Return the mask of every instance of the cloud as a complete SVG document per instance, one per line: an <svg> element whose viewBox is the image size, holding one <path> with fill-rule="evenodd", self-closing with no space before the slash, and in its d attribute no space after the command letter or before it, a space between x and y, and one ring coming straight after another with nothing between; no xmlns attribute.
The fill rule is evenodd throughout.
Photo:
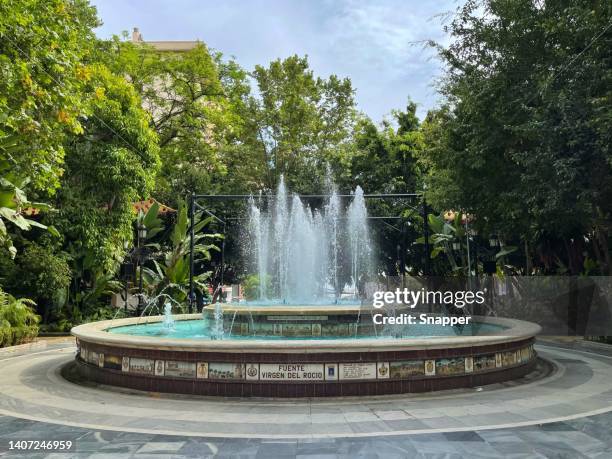
<svg viewBox="0 0 612 459"><path fill-rule="evenodd" d="M435 15L456 9L455 0L424 2L400 0L315 0L305 1L259 0L226 0L222 2L198 0L134 0L127 2L120 0L94 0L105 25L97 31L100 36L107 36L138 26L146 39L155 40L201 39L215 49L236 57L239 63L248 69L257 64L266 65L270 60L295 54L307 54L315 72L322 76L333 74L350 77L357 90L356 96L360 109L377 122L392 109L404 107L409 96L420 105L419 112L420 117L436 103L436 94L432 84L440 71L440 65L431 49L423 47L422 42L430 39L445 42L449 39L443 33L441 19Z"/></svg>

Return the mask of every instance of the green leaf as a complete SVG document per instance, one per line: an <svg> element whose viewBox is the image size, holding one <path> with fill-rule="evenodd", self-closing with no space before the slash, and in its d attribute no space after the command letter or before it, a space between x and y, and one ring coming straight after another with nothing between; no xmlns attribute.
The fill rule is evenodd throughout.
<svg viewBox="0 0 612 459"><path fill-rule="evenodd" d="M517 249L517 247L513 246L504 246L495 256L496 259L498 259L511 253L515 252Z"/></svg>

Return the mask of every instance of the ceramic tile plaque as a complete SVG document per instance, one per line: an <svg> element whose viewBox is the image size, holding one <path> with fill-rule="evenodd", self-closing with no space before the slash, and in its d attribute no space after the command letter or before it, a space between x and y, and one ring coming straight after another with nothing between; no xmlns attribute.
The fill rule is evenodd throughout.
<svg viewBox="0 0 612 459"><path fill-rule="evenodd" d="M425 363L425 375L428 376L434 376L436 373L436 361L434 360L426 360Z"/></svg>
<svg viewBox="0 0 612 459"><path fill-rule="evenodd" d="M124 372L128 372L129 370L130 362L130 358L125 356L122 358L121 370Z"/></svg>
<svg viewBox="0 0 612 459"><path fill-rule="evenodd" d="M154 375L154 369L155 361L152 359L135 358L133 357L129 359L129 370L131 373L151 375Z"/></svg>
<svg viewBox="0 0 612 459"><path fill-rule="evenodd" d="M208 377L208 363L206 362L199 362L197 363L196 372L196 377L199 379L207 379Z"/></svg>
<svg viewBox="0 0 612 459"><path fill-rule="evenodd" d="M246 365L246 379L249 380L258 380L259 378L259 364L251 363L247 364Z"/></svg>
<svg viewBox="0 0 612 459"><path fill-rule="evenodd" d="M410 361L406 361L390 362L390 377L394 379L402 379L407 378L411 376L425 376L425 365L423 360L412 360Z"/></svg>
<svg viewBox="0 0 612 459"><path fill-rule="evenodd" d="M330 364L329 363L324 365L325 371L325 380L337 380L338 378L338 365L334 363Z"/></svg>
<svg viewBox="0 0 612 459"><path fill-rule="evenodd" d="M172 361L165 361L165 376L175 377L182 378L196 378L196 362Z"/></svg>
<svg viewBox="0 0 612 459"><path fill-rule="evenodd" d="M107 368L117 370L121 370L122 368L122 360L121 356L113 355L105 355L104 364L104 368Z"/></svg>
<svg viewBox="0 0 612 459"><path fill-rule="evenodd" d="M162 360L156 360L155 363L155 376L164 376L164 372L165 362Z"/></svg>
<svg viewBox="0 0 612 459"><path fill-rule="evenodd" d="M477 356L473 358L474 362L474 367L475 371L484 371L494 369L496 368L496 359L495 354L489 354Z"/></svg>
<svg viewBox="0 0 612 459"><path fill-rule="evenodd" d="M209 362L209 368L208 377L211 379L244 379L245 372L245 368L244 364L227 363Z"/></svg>
<svg viewBox="0 0 612 459"><path fill-rule="evenodd" d="M472 373L474 369L474 364L473 357L469 356L471 357L465 357L465 372L468 373Z"/></svg>
<svg viewBox="0 0 612 459"><path fill-rule="evenodd" d="M509 351L501 353L502 362L502 366L510 366L516 364L516 353L513 351Z"/></svg>
<svg viewBox="0 0 612 459"><path fill-rule="evenodd" d="M261 363L259 366L259 379L263 381L271 381L275 380L280 381L320 381L324 380L324 368L323 364L306 364L302 363L294 364L267 364Z"/></svg>
<svg viewBox="0 0 612 459"><path fill-rule="evenodd" d="M458 357L456 358L440 359L436 360L436 375L445 376L463 374L465 371L465 357Z"/></svg>
<svg viewBox="0 0 612 459"><path fill-rule="evenodd" d="M390 375L390 369L389 362L377 362L377 378L380 379L389 379Z"/></svg>
<svg viewBox="0 0 612 459"><path fill-rule="evenodd" d="M362 363L361 361L356 363L339 363L339 380L344 380L376 379L376 375L377 371L375 362Z"/></svg>

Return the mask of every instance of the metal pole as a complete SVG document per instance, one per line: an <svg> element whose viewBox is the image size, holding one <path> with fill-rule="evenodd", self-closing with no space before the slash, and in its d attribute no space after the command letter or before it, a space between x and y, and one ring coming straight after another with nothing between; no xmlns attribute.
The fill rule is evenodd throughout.
<svg viewBox="0 0 612 459"><path fill-rule="evenodd" d="M193 314L193 309L195 301L194 294L194 237L195 215L195 193L192 193L190 197L189 211L190 217L190 245L189 268L189 312Z"/></svg>
<svg viewBox="0 0 612 459"><path fill-rule="evenodd" d="M137 233L137 262L139 273L139 292L137 305L136 310L136 316L140 316L141 312L142 300L143 300L142 295L142 261L141 244L139 224L136 229Z"/></svg>
<svg viewBox="0 0 612 459"><path fill-rule="evenodd" d="M427 205L425 195L423 194L422 212L423 222L423 227L425 246L425 259L424 274L428 277L431 273L430 266L430 250L429 237L428 216Z"/></svg>
<svg viewBox="0 0 612 459"><path fill-rule="evenodd" d="M470 248L469 231L467 214L465 215L466 221L465 220L466 240L467 254L468 272L468 276L471 277L471 259Z"/></svg>
<svg viewBox="0 0 612 459"><path fill-rule="evenodd" d="M466 212L465 217L466 242L467 254L468 279L468 290L471 291L472 289L472 276L471 265L470 242L469 237L468 216Z"/></svg>
<svg viewBox="0 0 612 459"><path fill-rule="evenodd" d="M124 280L125 282L124 287L125 291L124 308L124 312L127 318L128 308L129 293L128 284L129 280L127 275L126 273Z"/></svg>
<svg viewBox="0 0 612 459"><path fill-rule="evenodd" d="M401 239L401 256L400 260L401 282L401 287L404 288L405 286L406 259L407 244L407 240L406 221L403 220L401 230L402 228Z"/></svg>
<svg viewBox="0 0 612 459"><path fill-rule="evenodd" d="M223 235L221 251L221 271L220 275L221 285L223 289L224 281L224 264L225 244L226 229L226 225L224 222L223 227Z"/></svg>

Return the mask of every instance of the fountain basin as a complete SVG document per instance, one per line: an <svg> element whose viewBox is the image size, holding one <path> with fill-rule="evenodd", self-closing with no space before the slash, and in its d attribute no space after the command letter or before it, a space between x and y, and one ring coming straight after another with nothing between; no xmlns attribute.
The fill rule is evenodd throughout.
<svg viewBox="0 0 612 459"><path fill-rule="evenodd" d="M204 395L254 397L302 397L372 395L430 391L479 386L518 378L530 372L535 363L534 336L541 330L538 325L520 320L473 316L474 323L488 325L478 330L479 335L397 337L379 336L307 338L287 337L215 340L127 334L116 332L125 326L160 327L163 316L97 322L74 327L72 333L77 339L77 364L82 378L99 383L148 391ZM285 307L273 306L250 310L261 320L280 315L283 323L313 322L312 318L364 315L364 311L345 306ZM177 325L201 322L199 314L173 316ZM226 321L235 306L224 305Z"/></svg>

